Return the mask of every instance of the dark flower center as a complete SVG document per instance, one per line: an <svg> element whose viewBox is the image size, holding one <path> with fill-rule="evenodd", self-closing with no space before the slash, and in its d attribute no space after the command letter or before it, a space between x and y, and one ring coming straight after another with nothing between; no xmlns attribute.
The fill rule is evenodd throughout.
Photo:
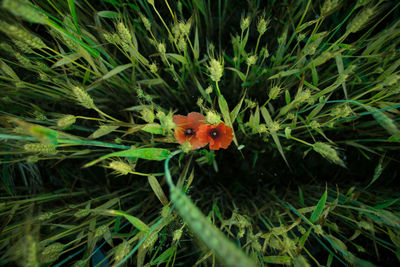
<svg viewBox="0 0 400 267"><path fill-rule="evenodd" d="M189 137L194 135L195 133L195 131L191 128L186 128L184 132L185 137Z"/></svg>
<svg viewBox="0 0 400 267"><path fill-rule="evenodd" d="M220 134L218 130L216 129L212 129L211 131L210 129L209 135L210 135L212 139L216 139L218 138Z"/></svg>

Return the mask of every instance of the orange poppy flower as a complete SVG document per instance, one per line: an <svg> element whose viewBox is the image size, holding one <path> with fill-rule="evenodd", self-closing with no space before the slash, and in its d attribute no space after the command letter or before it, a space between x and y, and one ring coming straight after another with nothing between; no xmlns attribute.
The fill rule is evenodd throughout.
<svg viewBox="0 0 400 267"><path fill-rule="evenodd" d="M209 146L210 150L218 150L222 148L226 149L231 143L233 139L233 129L221 122L217 125L206 124L200 125L199 129L197 133L199 140L203 142L209 142Z"/></svg>
<svg viewBox="0 0 400 267"><path fill-rule="evenodd" d="M205 123L206 123L205 117L201 114L197 112L190 112L187 116L179 115L174 115L173 120L177 127L174 132L174 135L178 143L182 144L188 141L190 142L192 149L197 149L205 146L208 141L204 142L200 141L197 134L199 127Z"/></svg>

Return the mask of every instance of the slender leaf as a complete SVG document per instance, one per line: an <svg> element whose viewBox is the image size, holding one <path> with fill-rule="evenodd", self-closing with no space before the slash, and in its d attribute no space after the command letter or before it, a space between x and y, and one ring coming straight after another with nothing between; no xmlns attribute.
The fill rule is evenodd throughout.
<svg viewBox="0 0 400 267"><path fill-rule="evenodd" d="M89 167L105 159L112 157L131 157L144 159L151 160L156 160L158 161L165 160L169 154L169 150L160 148L145 148L137 149L133 148L127 150L116 152L111 153L103 156L98 159L95 160L88 163L83 166L84 168Z"/></svg>
<svg viewBox="0 0 400 267"><path fill-rule="evenodd" d="M327 193L327 188L319 201L317 205L312 214L311 213L310 222L312 223L316 222L319 218L323 211L325 206L328 194Z"/></svg>
<svg viewBox="0 0 400 267"><path fill-rule="evenodd" d="M119 216L123 216L124 217L135 227L139 230L144 232L148 232L150 231L150 227L148 226L142 221L138 218L127 213L119 210L105 210L104 212L109 215Z"/></svg>
<svg viewBox="0 0 400 267"><path fill-rule="evenodd" d="M218 99L219 106L225 122L227 125L233 129L232 120L231 122L230 114L229 110L228 105L224 97L221 95ZM234 137L233 140L236 146L238 146L238 144L234 131L233 132Z"/></svg>
<svg viewBox="0 0 400 267"><path fill-rule="evenodd" d="M121 65L116 67L103 76L102 79L104 80L108 79L113 76L116 75L121 72L133 66L132 65L130 62L129 64Z"/></svg>
<svg viewBox="0 0 400 267"><path fill-rule="evenodd" d="M108 18L113 19L120 18L120 14L118 12L110 11L100 11L96 14L99 16L104 18Z"/></svg>
<svg viewBox="0 0 400 267"><path fill-rule="evenodd" d="M72 18L77 31L78 31L79 35L80 34L80 30L79 25L77 18L75 4L75 0L68 0L68 3Z"/></svg>

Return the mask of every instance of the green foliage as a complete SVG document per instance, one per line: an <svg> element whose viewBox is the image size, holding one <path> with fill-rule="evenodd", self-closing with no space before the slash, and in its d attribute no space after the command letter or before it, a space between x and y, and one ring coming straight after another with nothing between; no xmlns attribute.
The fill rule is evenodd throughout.
<svg viewBox="0 0 400 267"><path fill-rule="evenodd" d="M225 264L231 266L278 264L298 266L375 266L394 265L400 258L400 208L396 177L399 167L400 54L398 48L400 43L399 2L380 0L339 1L333 0L309 1L223 1L199 0L183 1L117 0L87 1L1 0L0 27L0 213L0 265L39 266L87 266L97 259L113 266L129 265L204 266ZM225 150L211 151L207 147L181 154L173 159L164 174L162 162L181 152L174 136L173 114L186 114L194 111L203 113L211 123L223 121L234 130L234 144ZM174 186L171 177L179 177Z"/></svg>

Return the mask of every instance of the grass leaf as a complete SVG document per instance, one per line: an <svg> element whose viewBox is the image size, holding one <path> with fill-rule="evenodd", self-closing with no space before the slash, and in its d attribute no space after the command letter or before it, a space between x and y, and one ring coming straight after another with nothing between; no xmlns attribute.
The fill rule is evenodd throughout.
<svg viewBox="0 0 400 267"><path fill-rule="evenodd" d="M105 210L104 213L108 215L118 216L122 216L126 219L135 227L139 230L146 233L150 231L150 227L148 226L142 221L138 218L127 213L119 210Z"/></svg>
<svg viewBox="0 0 400 267"><path fill-rule="evenodd" d="M75 4L75 0L68 0L68 3L71 14L75 27L79 34L80 34L80 30L79 25L77 18Z"/></svg>
<svg viewBox="0 0 400 267"><path fill-rule="evenodd" d="M119 73L133 66L132 65L130 62L129 64L121 65L114 68L102 77L103 80L109 79L111 77L118 74Z"/></svg>
<svg viewBox="0 0 400 267"><path fill-rule="evenodd" d="M325 191L321 198L318 202L317 206L316 207L311 215L310 219L309 219L311 223L313 223L317 221L322 213L324 209L326 202L328 194L327 193L327 189L325 189Z"/></svg>
<svg viewBox="0 0 400 267"><path fill-rule="evenodd" d="M97 15L101 17L106 18L115 19L120 18L120 13L114 11L110 11L106 10L107 11L101 11L97 12Z"/></svg>
<svg viewBox="0 0 400 267"><path fill-rule="evenodd" d="M169 150L160 148L143 148L135 149L137 148L133 148L126 150L107 154L99 158L84 165L83 168L89 167L105 159L112 157L129 157L145 159L150 160L154 160L158 161L165 160L169 154Z"/></svg>
<svg viewBox="0 0 400 267"><path fill-rule="evenodd" d="M231 122L230 114L229 110L228 105L224 97L221 95L218 99L219 106L224 120L227 125L232 128L234 137L233 140L236 146L238 146L238 144L235 133L233 129L232 120Z"/></svg>

